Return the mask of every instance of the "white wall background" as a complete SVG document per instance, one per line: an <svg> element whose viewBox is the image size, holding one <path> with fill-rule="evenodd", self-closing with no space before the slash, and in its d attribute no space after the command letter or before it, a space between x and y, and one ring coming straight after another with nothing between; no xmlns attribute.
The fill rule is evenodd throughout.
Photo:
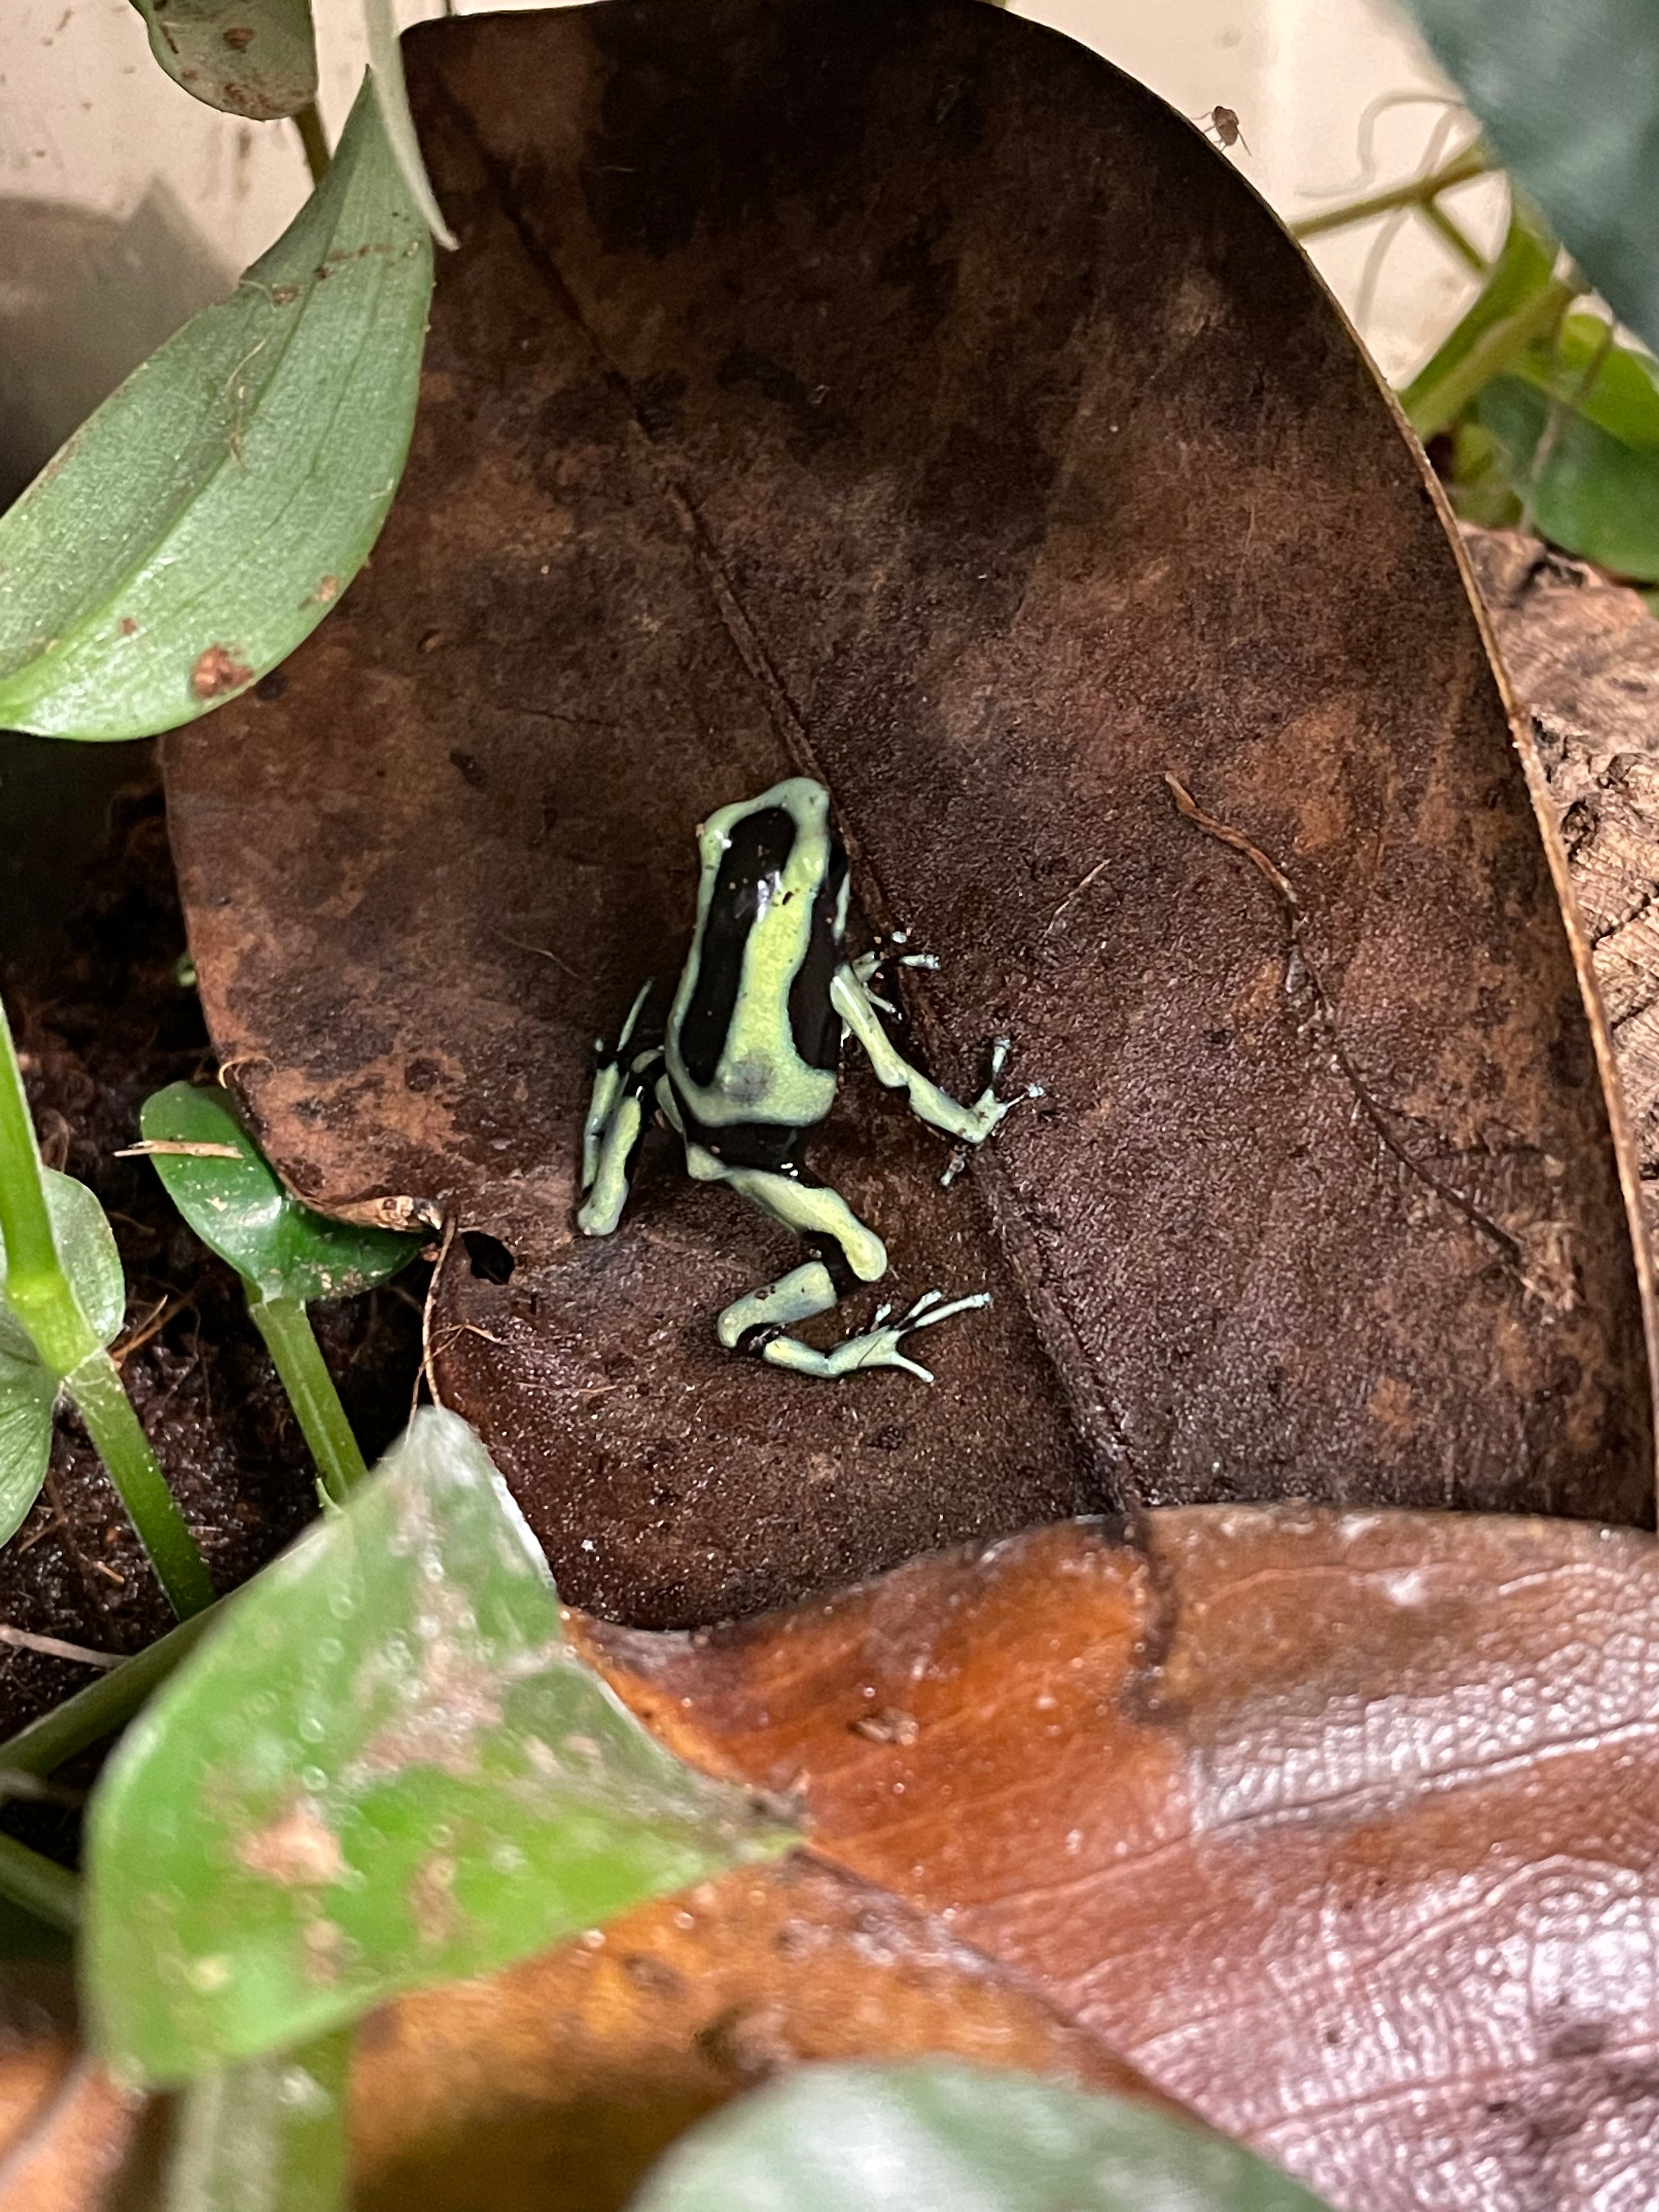
<svg viewBox="0 0 1659 2212"><path fill-rule="evenodd" d="M298 138L289 125L245 125L202 106L173 85L150 58L142 21L127 0L0 0L6 21L0 39L0 498L8 497L123 374L193 310L228 289L237 271L276 238L308 189ZM1443 111L1431 105L1393 105L1376 115L1370 173L1360 160L1362 127L1373 102L1395 95L1445 88L1391 0L1017 0L1018 9L1106 54L1189 116L1224 105L1237 112L1247 143L1231 150L1242 171L1288 221L1410 175L1422 161ZM1407 217L1379 251L1379 224L1317 242L1316 258L1389 376L1407 374L1460 313L1474 280L1428 228ZM356 0L313 0L323 54L322 110L331 138L342 123L364 64ZM1480 243L1489 248L1502 222L1502 186L1486 181L1465 188L1455 204ZM444 12L441 0L400 0L404 22Z"/></svg>

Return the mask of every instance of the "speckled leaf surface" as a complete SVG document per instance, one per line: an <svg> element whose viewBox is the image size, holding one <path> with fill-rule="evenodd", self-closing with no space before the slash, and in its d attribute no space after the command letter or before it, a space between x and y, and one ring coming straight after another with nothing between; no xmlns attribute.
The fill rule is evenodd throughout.
<svg viewBox="0 0 1659 2212"><path fill-rule="evenodd" d="M238 1272L256 1297L295 1299L307 1304L355 1295L392 1277L408 1265L419 1248L418 1240L388 1231L349 1226L319 1215L294 1198L265 1162L224 1093L179 1082L151 1096L140 1111L143 1139L156 1145L209 1149L155 1152L151 1162L179 1212L201 1240ZM234 1147L235 1158L214 1156L215 1147Z"/></svg>
<svg viewBox="0 0 1659 2212"><path fill-rule="evenodd" d="M192 96L208 105L252 121L292 116L317 96L318 68L309 0L134 0L149 31L151 52L165 70Z"/></svg>
<svg viewBox="0 0 1659 2212"><path fill-rule="evenodd" d="M1330 2212L1307 2191L1245 2151L1168 2114L1007 2072L989 2075L944 2062L895 2066L848 2065L799 2072L705 2124L672 2152L640 2193L639 2212L1050 2212L1062 2204L1067 2212Z"/></svg>
<svg viewBox="0 0 1659 2212"><path fill-rule="evenodd" d="M0 1242L0 1543L9 1540L26 1518L45 1481L50 1457L58 1382L42 1363L29 1336L5 1301L5 1252ZM125 1279L112 1229L95 1195L83 1183L47 1169L43 1173L46 1203L59 1259L84 1315L104 1346L112 1342L121 1328L126 1302Z"/></svg>
<svg viewBox="0 0 1659 2212"><path fill-rule="evenodd" d="M268 1156L307 1201L368 1221L443 1214L504 1244L512 1266L455 1238L433 1309L434 1372L489 1442L574 1603L645 1624L703 1621L850 1579L939 1543L1109 1505L1294 1496L1652 1519L1653 1438L1639 1291L1591 1021L1503 700L1424 464L1302 258L1199 131L1063 38L969 0L612 0L586 9L424 25L404 42L412 103L459 250L442 268L410 469L369 574L270 688L167 747L170 820L209 1024ZM721 1304L788 1264L790 1243L728 1193L689 1186L667 1141L650 1139L622 1230L599 1243L574 1233L574 1178L595 1036L613 1035L642 979L674 977L696 903L694 826L710 808L804 768L829 783L848 841L859 934L901 927L941 963L899 983L902 1042L947 1088L976 1090L993 1035L1013 1036L1008 1081L1046 1086L944 1190L948 1151L854 1066L810 1161L887 1240L892 1297L989 1288L994 1305L933 1333L934 1389L889 1372L830 1389L727 1358L713 1333ZM1176 808L1166 773L1289 883L1297 924L1261 870Z"/></svg>
<svg viewBox="0 0 1659 2212"><path fill-rule="evenodd" d="M641 1730L566 1645L546 1565L477 1442L454 1415L428 1410L343 1510L328 1515L248 1589L129 1730L100 1783L92 1812L85 1981L101 2054L125 2074L171 2081L290 2046L358 2015L399 1989L460 1977L532 1953L643 1898L682 1886L739 1859L775 1854L790 1838L744 1795L684 1769Z"/></svg>
<svg viewBox="0 0 1659 2212"><path fill-rule="evenodd" d="M1083 1524L921 1561L855 1591L738 1627L686 1637L592 1627L614 1682L664 1738L713 1770L802 1791L817 1851L943 1919L1222 2130L1240 2136L1347 2212L1634 2212L1650 2200L1659 2142L1659 1554L1649 1535L1510 1517L1309 1512L1288 1507L1154 1511L1141 1549Z"/></svg>

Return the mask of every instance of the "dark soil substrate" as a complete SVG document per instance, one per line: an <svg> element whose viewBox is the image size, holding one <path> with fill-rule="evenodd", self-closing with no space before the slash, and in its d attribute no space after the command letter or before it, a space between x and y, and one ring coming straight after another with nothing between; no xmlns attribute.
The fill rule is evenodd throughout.
<svg viewBox="0 0 1659 2212"><path fill-rule="evenodd" d="M71 917L54 930L9 930L0 973L46 1160L90 1184L111 1217L127 1274L127 1324L114 1349L142 1419L222 1593L239 1584L292 1537L314 1510L314 1469L232 1272L195 1242L144 1159L114 1157L136 1139L141 1102L174 1079L212 1080L215 1064L194 990L179 979L185 946L154 756L146 749L109 811L107 842L85 872ZM117 1498L77 1423L61 1419L45 1492L17 1535L0 1551L0 1623L117 1654L136 1651L170 1626L172 1615ZM313 1325L370 1462L404 1425L419 1368L420 1269L377 1292L313 1312ZM87 1667L0 1644L0 1736L8 1735L92 1679ZM60 1842L61 1814L14 1803L3 1825L49 1849Z"/></svg>

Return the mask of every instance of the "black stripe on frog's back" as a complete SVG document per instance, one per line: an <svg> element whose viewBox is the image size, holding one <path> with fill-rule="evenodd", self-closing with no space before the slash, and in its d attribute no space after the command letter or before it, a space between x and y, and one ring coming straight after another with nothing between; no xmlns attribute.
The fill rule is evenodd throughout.
<svg viewBox="0 0 1659 2212"><path fill-rule="evenodd" d="M842 1024L830 1002L830 988L841 951L836 934L836 913L848 870L847 855L832 828L825 872L814 903L806 951L790 986L787 1017L797 1054L809 1067L833 1073L838 1068L842 1047Z"/></svg>
<svg viewBox="0 0 1659 2212"><path fill-rule="evenodd" d="M766 807L743 817L735 826L720 866L703 926L696 980L678 1032L679 1052L688 1076L699 1087L712 1084L736 1007L746 943L759 908L761 886L779 875L787 861L796 835L795 818L785 807Z"/></svg>

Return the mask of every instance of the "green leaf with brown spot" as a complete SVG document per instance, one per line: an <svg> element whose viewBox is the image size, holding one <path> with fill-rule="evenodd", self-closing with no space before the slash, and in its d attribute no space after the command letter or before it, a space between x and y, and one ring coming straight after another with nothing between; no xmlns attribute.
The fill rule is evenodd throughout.
<svg viewBox="0 0 1659 2212"><path fill-rule="evenodd" d="M308 1304L352 1296L386 1280L407 1266L421 1248L420 1237L343 1224L310 1210L283 1185L222 1092L180 1083L171 1085L146 1101L139 1116L143 1137L153 1147L151 1160L173 1201L197 1236L242 1276L252 1300L292 1299Z"/></svg>
<svg viewBox="0 0 1659 2212"><path fill-rule="evenodd" d="M189 720L248 686L308 635L356 574L380 531L404 465L413 422L431 277L430 237L400 177L372 90L364 87L328 173L282 240L246 274L232 299L195 317L95 412L0 521L0 726L74 738L118 739L151 734Z"/></svg>
<svg viewBox="0 0 1659 2212"><path fill-rule="evenodd" d="M124 2073L167 2082L303 2042L410 1987L475 1974L544 1948L628 1907L741 1861L777 1855L793 1838L743 1792L686 1768L650 1737L562 1640L557 1599L541 1553L476 1437L455 1415L427 1409L369 1480L243 1590L130 1731L99 1784L91 1812L85 1984L100 2052Z"/></svg>
<svg viewBox="0 0 1659 2212"><path fill-rule="evenodd" d="M309 0L133 0L147 27L152 52L165 71L193 97L211 106L254 121L292 116L316 98L318 80L317 59Z"/></svg>

